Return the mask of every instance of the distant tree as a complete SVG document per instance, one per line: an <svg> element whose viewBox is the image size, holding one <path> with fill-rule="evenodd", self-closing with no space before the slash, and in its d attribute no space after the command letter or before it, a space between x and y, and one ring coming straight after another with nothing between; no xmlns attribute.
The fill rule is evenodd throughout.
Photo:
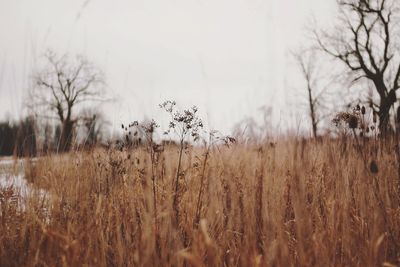
<svg viewBox="0 0 400 267"><path fill-rule="evenodd" d="M50 51L45 54L46 63L45 67L34 76L35 85L32 96L34 104L46 107L54 113L60 122L61 128L60 138L58 142L58 147L60 151L68 151L71 146L75 128L78 119L74 112L76 106L85 103L92 101L97 101L101 100L101 94L104 83L102 73L84 58L79 56L73 61L66 55L60 57Z"/></svg>
<svg viewBox="0 0 400 267"><path fill-rule="evenodd" d="M59 124L55 126L55 131L53 139L53 151L54 149L58 152L59 151L57 151L60 146L60 142L61 134L62 130L60 125Z"/></svg>
<svg viewBox="0 0 400 267"><path fill-rule="evenodd" d="M4 122L0 123L0 155L7 156L15 155L19 157L26 156L36 156L37 150L36 141L36 122L34 118L30 116L17 123Z"/></svg>
<svg viewBox="0 0 400 267"><path fill-rule="evenodd" d="M257 108L258 113L256 117L248 116L245 117L233 125L233 136L237 141L242 142L264 142L271 137L272 137L273 131L272 119L273 111L272 107L264 105Z"/></svg>
<svg viewBox="0 0 400 267"><path fill-rule="evenodd" d="M379 127L382 134L386 134L390 127L390 110L397 101L396 92L400 87L400 60L399 9L400 1L396 0L337 0L340 13L340 17L335 28L331 32L315 29L314 32L318 47L326 53L341 62L351 76L354 83L363 80L371 81L379 97L379 103L374 103L371 98L371 107L375 109L379 116Z"/></svg>
<svg viewBox="0 0 400 267"><path fill-rule="evenodd" d="M52 148L52 140L53 130L52 125L47 122L44 125L43 142L42 152L44 153L48 153Z"/></svg>
<svg viewBox="0 0 400 267"><path fill-rule="evenodd" d="M84 145L93 146L99 143L103 137L103 132L106 125L106 121L102 113L93 109L84 109L81 113L80 117L84 127L85 132L84 139L83 141Z"/></svg>
<svg viewBox="0 0 400 267"><path fill-rule="evenodd" d="M15 144L15 139L18 130L16 126L13 125L8 121L4 122L0 122L0 155L4 156L8 156L13 155Z"/></svg>
<svg viewBox="0 0 400 267"><path fill-rule="evenodd" d="M302 76L305 82L305 90L307 97L308 112L311 124L313 136L315 139L318 135L318 127L323 117L323 113L319 110L323 108L323 98L324 94L329 87L329 83L325 82L322 76L320 76L319 71L320 66L316 59L316 55L315 51L309 50L299 50L299 51L292 53L299 67Z"/></svg>
<svg viewBox="0 0 400 267"><path fill-rule="evenodd" d="M16 138L14 150L14 154L19 157L29 156L28 157L36 156L37 152L36 139L36 123L34 117L30 116L23 120L19 123Z"/></svg>

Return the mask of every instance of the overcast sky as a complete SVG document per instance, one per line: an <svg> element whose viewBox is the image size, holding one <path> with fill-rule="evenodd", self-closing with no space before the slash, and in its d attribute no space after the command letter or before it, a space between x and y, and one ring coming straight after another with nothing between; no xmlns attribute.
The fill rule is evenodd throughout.
<svg viewBox="0 0 400 267"><path fill-rule="evenodd" d="M116 100L103 106L104 111L111 122L116 125L133 120L160 116L157 104L167 99L174 99L183 107L195 104L199 107L205 120L214 128L229 131L236 122L248 116L257 116L259 106L272 106L275 119L280 120L283 114L288 115L288 95L292 94L293 81L290 80L295 69L289 59L288 51L305 43L304 29L313 14L321 24L329 22L335 14L334 0L123 0L116 1L101 0L0 0L0 118L21 116L28 88L30 76L41 54L50 48L58 53L81 54L85 55L105 72L108 86L108 95Z"/></svg>

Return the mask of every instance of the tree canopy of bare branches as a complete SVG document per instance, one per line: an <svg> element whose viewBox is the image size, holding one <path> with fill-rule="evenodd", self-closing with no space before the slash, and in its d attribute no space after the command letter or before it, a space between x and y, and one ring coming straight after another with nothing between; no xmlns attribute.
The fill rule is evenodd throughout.
<svg viewBox="0 0 400 267"><path fill-rule="evenodd" d="M61 125L61 134L58 147L59 151L68 151L71 147L74 130L78 118L74 113L76 106L93 101L98 101L102 99L102 89L104 85L103 76L102 72L93 66L89 61L82 57L78 56L72 60L66 55L60 56L49 50L45 55L46 64L34 77L35 85L32 92L32 100L35 105L39 105L52 112L59 121Z"/></svg>
<svg viewBox="0 0 400 267"><path fill-rule="evenodd" d="M338 22L335 29L331 31L315 30L314 32L318 46L323 51L338 60L342 62L349 72L354 83L364 80L371 82L374 86L375 90L379 97L379 103L373 103L371 98L371 105L379 115L381 133L386 133L389 128L390 116L390 110L396 102L396 92L400 87L400 79L399 20L399 1L395 0L338 0L340 15Z"/></svg>

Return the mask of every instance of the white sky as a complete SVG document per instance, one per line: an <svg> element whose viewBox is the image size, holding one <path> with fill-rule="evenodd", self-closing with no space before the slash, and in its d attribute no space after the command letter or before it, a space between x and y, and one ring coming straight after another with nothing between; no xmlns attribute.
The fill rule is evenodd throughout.
<svg viewBox="0 0 400 267"><path fill-rule="evenodd" d="M288 96L292 94L290 80L295 69L289 59L288 50L308 42L304 36L304 29L313 14L320 23L328 23L335 14L335 0L115 0L0 0L0 119L7 116L16 117L21 116L29 83L30 75L40 55L49 47L59 53L82 53L105 71L109 90L108 94L117 100L104 106L104 111L111 122L117 125L146 117L159 118L158 104L167 99L175 99L181 106L198 105L205 120L214 128L229 131L236 122L247 116L256 116L260 106L265 105L274 107L274 117L279 120L288 115Z"/></svg>

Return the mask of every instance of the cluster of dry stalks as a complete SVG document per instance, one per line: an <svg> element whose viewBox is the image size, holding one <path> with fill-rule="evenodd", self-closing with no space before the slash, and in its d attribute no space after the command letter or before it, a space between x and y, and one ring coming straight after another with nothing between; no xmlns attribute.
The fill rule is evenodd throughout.
<svg viewBox="0 0 400 267"><path fill-rule="evenodd" d="M357 142L353 139L310 141L291 139L258 146L246 144L219 145L185 148L182 156L179 147L171 145L150 153L146 148L123 151L97 149L93 153L79 152L40 159L36 164L29 167L29 178L36 187L47 190L47 195L33 193L24 199L18 198L12 188L0 192L0 266L276 266L395 266L400 264L400 173L394 150L394 140ZM179 191L175 192L177 175L179 180Z"/></svg>

